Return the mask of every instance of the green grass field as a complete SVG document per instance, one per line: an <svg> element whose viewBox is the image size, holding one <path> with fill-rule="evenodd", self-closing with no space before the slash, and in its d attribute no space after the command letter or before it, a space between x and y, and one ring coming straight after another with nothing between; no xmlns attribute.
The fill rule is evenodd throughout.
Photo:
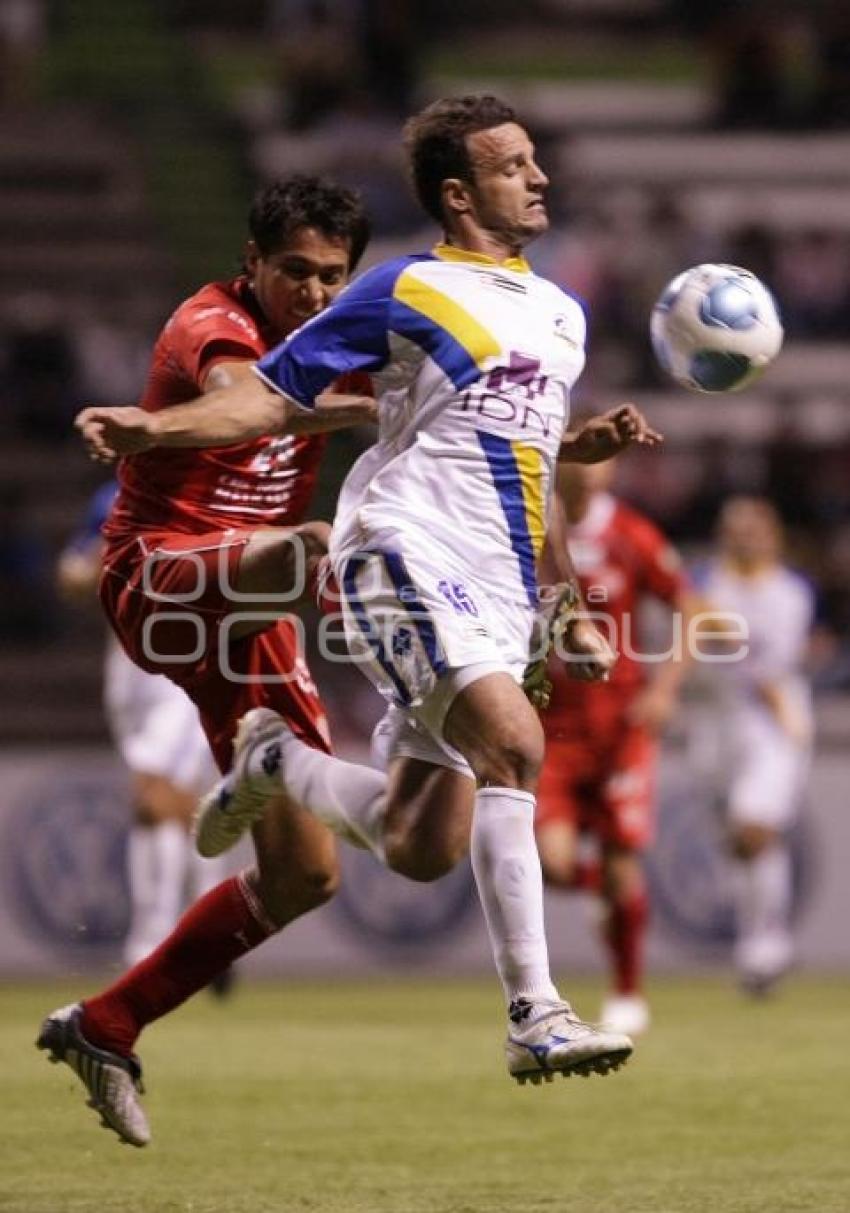
<svg viewBox="0 0 850 1213"><path fill-rule="evenodd" d="M65 1067L50 1067L31 1045L42 1014L76 993L50 985L7 988L0 993L0 1071L3 1077L0 1185L1 1213L399 1213L848 1213L850 1206L850 998L846 982L797 978L775 1000L752 1005L719 981L656 983L651 991L656 1024L625 1071L613 1076L517 1088L504 1074L501 1059L502 1024L496 983L245 986L224 1006L203 996L146 1033L143 1044L154 1142L146 1151L120 1145L84 1105L82 1088ZM571 992L580 1010L593 1014L600 989L581 982Z"/></svg>

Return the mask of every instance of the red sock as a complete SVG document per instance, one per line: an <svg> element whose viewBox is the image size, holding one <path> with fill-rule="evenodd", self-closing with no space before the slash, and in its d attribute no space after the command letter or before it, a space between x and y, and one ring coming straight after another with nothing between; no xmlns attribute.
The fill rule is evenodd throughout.
<svg viewBox="0 0 850 1213"><path fill-rule="evenodd" d="M633 994L638 992L641 984L643 964L643 946L648 917L648 899L645 891L639 891L625 899L615 902L609 907L604 932L604 936L612 957L615 989L618 994Z"/></svg>
<svg viewBox="0 0 850 1213"><path fill-rule="evenodd" d="M188 909L171 933L155 951L127 972L104 992L83 1002L82 1032L93 1044L126 1055L131 1052L136 1038L146 1025L169 1012L206 985L233 962L269 937L277 929L267 917L243 875L223 881Z"/></svg>

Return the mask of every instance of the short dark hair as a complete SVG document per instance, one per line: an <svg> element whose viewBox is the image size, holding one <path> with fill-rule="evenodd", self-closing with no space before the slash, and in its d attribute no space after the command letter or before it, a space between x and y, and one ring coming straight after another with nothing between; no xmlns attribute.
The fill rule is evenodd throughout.
<svg viewBox="0 0 850 1213"><path fill-rule="evenodd" d="M493 95L467 95L436 101L408 120L404 128L404 140L415 194L426 212L439 223L443 223L442 184L448 178L456 178L472 184L474 173L466 141L467 135L517 121L515 110Z"/></svg>
<svg viewBox="0 0 850 1213"><path fill-rule="evenodd" d="M301 228L314 227L326 237L349 240L351 270L355 269L368 243L371 233L369 220L358 192L315 176L297 174L270 183L259 190L253 200L248 219L249 231L260 253L266 255L276 252Z"/></svg>

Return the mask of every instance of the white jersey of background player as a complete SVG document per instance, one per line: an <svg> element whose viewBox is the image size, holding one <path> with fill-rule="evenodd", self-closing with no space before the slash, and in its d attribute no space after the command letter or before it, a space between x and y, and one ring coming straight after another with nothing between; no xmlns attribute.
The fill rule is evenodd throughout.
<svg viewBox="0 0 850 1213"><path fill-rule="evenodd" d="M774 507L766 500L740 497L726 502L718 523L718 554L704 569L697 582L708 607L742 619L748 638L738 661L700 664L700 679L708 695L707 710L699 716L694 740L696 761L714 780L726 805L732 850L736 860L735 891L737 922L736 963L744 988L758 993L767 989L790 964L792 952L789 921L791 882L790 859L784 836L799 807L810 756L812 729L811 693L803 668L814 611L813 592L805 581L781 563L782 528Z"/></svg>
<svg viewBox="0 0 850 1213"><path fill-rule="evenodd" d="M200 858L189 840L188 828L196 796L215 780L218 773L195 708L183 691L165 677L148 673L135 666L110 633L105 653L103 694L107 724L115 746L131 775L133 819L128 838L128 882L131 907L130 926L124 945L125 960L132 965L150 953L172 929L184 905L187 886L198 896L221 879L221 863ZM58 567L59 585L67 596L87 602L92 599L100 570L101 529L118 489L112 481L93 494L83 524L61 554Z"/></svg>

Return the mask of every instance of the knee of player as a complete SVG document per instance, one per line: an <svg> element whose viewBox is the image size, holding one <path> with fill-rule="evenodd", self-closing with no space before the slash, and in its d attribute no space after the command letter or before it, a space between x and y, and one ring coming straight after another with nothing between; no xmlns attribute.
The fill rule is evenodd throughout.
<svg viewBox="0 0 850 1213"><path fill-rule="evenodd" d="M733 855L737 858L744 861L752 860L758 855L776 843L778 839L776 832L762 825L751 823L741 823L734 828L731 839L731 847Z"/></svg>
<svg viewBox="0 0 850 1213"><path fill-rule="evenodd" d="M387 863L391 870L416 882L429 883L437 880L448 874L456 865L463 856L460 848L447 847L431 850L415 850L398 848L394 851L388 846L386 850Z"/></svg>
<svg viewBox="0 0 850 1213"><path fill-rule="evenodd" d="M327 554L331 531L331 525L324 521L314 520L301 525L295 530L303 545L307 561L320 559Z"/></svg>
<svg viewBox="0 0 850 1213"><path fill-rule="evenodd" d="M276 922L283 923L319 907L330 901L338 889L340 877L338 867L329 863L311 866L296 873L291 871L265 872L258 878L258 894L267 912Z"/></svg>
<svg viewBox="0 0 850 1213"><path fill-rule="evenodd" d="M310 908L316 908L329 902L338 890L340 882L339 867L335 864L325 864L320 866L312 866L302 873L297 882L297 886L306 905Z"/></svg>
<svg viewBox="0 0 850 1213"><path fill-rule="evenodd" d="M479 785L510 787L532 789L536 787L543 761L544 749L542 735L521 729L505 731L498 737L494 738L483 752L474 768Z"/></svg>
<svg viewBox="0 0 850 1213"><path fill-rule="evenodd" d="M538 847L543 878L546 883L560 887L569 887L572 883L575 873L575 862L573 857L546 850L541 846L538 837Z"/></svg>
<svg viewBox="0 0 850 1213"><path fill-rule="evenodd" d="M637 852L620 848L611 849L605 848L602 859L602 893L607 899L615 902L632 898L645 893L645 880L641 861Z"/></svg>
<svg viewBox="0 0 850 1213"><path fill-rule="evenodd" d="M194 797L170 784L167 780L158 776L136 775L134 779L133 798L133 812L135 824L144 827L154 827L168 821L176 821L188 827L194 806Z"/></svg>

